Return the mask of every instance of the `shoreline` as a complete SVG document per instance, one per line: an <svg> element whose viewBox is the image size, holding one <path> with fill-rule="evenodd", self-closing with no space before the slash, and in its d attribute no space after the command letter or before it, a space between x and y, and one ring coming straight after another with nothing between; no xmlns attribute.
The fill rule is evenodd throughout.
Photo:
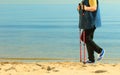
<svg viewBox="0 0 120 75"><path fill-rule="evenodd" d="M79 59L77 58L17 58L13 57L15 58L9 57L10 58L6 57L2 57L4 58L0 58L0 62L79 62ZM120 58L103 58L102 61L97 62L96 60L96 63L100 63L98 62L103 63L107 63L110 64L108 63L112 64L117 63L115 64L120 63Z"/></svg>

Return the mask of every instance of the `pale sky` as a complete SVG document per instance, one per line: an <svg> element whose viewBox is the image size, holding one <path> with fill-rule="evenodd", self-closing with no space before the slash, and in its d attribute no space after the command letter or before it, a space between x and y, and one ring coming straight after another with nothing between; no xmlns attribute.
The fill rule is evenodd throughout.
<svg viewBox="0 0 120 75"><path fill-rule="evenodd" d="M82 0L0 0L0 4L75 4L81 1ZM98 1L105 2L109 2L118 1L116 2L120 1L120 0L100 0Z"/></svg>
<svg viewBox="0 0 120 75"><path fill-rule="evenodd" d="M35 4L33 3L37 4L35 3L40 4L62 4L60 3L64 4L69 3L67 4L76 3L82 0L0 0L0 4L12 4L10 3L15 4Z"/></svg>

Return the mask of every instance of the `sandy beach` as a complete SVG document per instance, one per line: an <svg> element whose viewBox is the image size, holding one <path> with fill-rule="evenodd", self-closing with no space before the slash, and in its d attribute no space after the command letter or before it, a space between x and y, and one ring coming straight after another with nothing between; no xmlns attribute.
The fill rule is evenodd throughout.
<svg viewBox="0 0 120 75"><path fill-rule="evenodd" d="M107 64L101 63L89 64L85 64L77 62L43 62L31 63L15 62L0 62L0 75L119 75L120 73L120 64Z"/></svg>

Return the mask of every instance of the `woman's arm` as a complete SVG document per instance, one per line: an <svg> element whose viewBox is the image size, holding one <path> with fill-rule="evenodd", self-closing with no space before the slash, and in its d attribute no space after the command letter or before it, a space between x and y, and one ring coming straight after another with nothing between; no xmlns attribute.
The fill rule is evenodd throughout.
<svg viewBox="0 0 120 75"><path fill-rule="evenodd" d="M91 6L88 6L84 5L84 9L85 11L89 11L93 12L97 10L97 0L89 0L89 5Z"/></svg>

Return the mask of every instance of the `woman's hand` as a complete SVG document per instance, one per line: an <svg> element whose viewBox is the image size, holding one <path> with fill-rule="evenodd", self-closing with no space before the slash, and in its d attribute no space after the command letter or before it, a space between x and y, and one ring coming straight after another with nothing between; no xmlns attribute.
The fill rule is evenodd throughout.
<svg viewBox="0 0 120 75"><path fill-rule="evenodd" d="M83 5L80 3L77 8L77 10L86 10L87 8L87 6L85 5Z"/></svg>
<svg viewBox="0 0 120 75"><path fill-rule="evenodd" d="M77 8L78 11L81 10L79 4Z"/></svg>

